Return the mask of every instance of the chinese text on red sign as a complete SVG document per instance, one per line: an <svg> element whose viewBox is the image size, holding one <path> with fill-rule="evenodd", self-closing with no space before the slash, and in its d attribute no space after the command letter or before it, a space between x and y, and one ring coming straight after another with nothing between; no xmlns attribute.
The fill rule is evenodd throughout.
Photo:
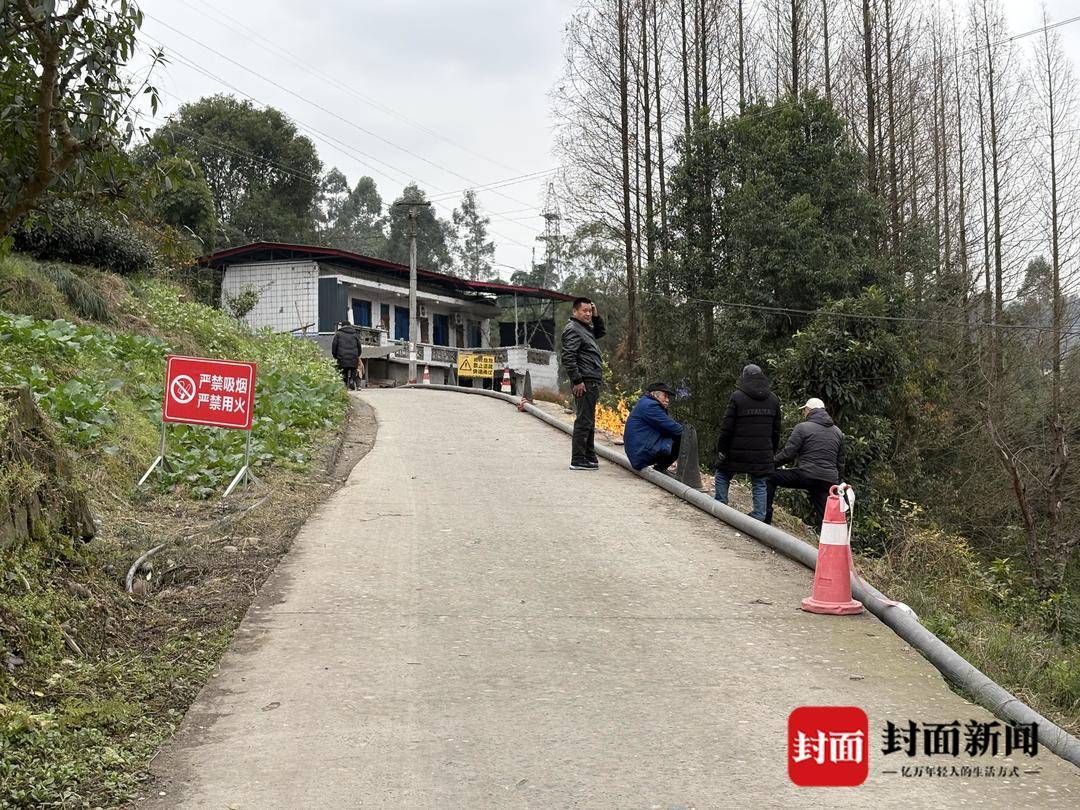
<svg viewBox="0 0 1080 810"><path fill-rule="evenodd" d="M163 408L163 422L196 424L237 429L250 429L252 422L256 368L254 363L176 356L168 356Z"/></svg>

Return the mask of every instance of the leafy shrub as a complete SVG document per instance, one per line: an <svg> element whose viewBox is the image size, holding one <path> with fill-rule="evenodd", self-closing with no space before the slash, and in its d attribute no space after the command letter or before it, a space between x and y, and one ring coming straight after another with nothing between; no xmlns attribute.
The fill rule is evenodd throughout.
<svg viewBox="0 0 1080 810"><path fill-rule="evenodd" d="M42 259L57 260L90 265L125 275L151 271L159 261L156 251L128 227L110 221L94 211L79 208L69 201L55 201L42 213L27 217L13 230L14 248Z"/></svg>
<svg viewBox="0 0 1080 810"><path fill-rule="evenodd" d="M141 457L146 441L159 424L165 356L175 350L160 340L94 326L78 326L64 320L46 321L0 313L0 385L28 385L42 409L54 420L64 441L81 453L115 455L119 446L138 445L142 450L132 449L132 469L149 460ZM253 331L218 309L180 300L177 288L154 281L140 286L143 297L131 300L141 316L200 354L253 361L258 364L252 440L255 466L307 464L313 440L342 416L346 399L335 368L314 344L286 335ZM169 444L173 471L164 476L165 485L182 487L195 497L207 497L221 490L242 463L246 435L242 432L192 426L171 426ZM120 417L128 413L141 417L133 420Z"/></svg>
<svg viewBox="0 0 1080 810"><path fill-rule="evenodd" d="M257 305L261 297L261 291L251 288L246 288L235 296L225 293L225 302L229 310L235 318L242 319Z"/></svg>

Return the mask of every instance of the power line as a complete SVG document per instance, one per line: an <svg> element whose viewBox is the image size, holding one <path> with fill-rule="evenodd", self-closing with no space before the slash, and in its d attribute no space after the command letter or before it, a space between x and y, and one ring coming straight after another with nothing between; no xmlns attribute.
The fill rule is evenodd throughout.
<svg viewBox="0 0 1080 810"><path fill-rule="evenodd" d="M187 39L232 64L252 74L282 91L356 129L361 132L432 166L456 177L472 185L479 185L476 181L456 171L431 160L376 133L272 79L218 50L176 28L170 24L152 15L145 15L154 20L160 25ZM521 205L528 205L528 203L504 193L496 191L498 195Z"/></svg>
<svg viewBox="0 0 1080 810"><path fill-rule="evenodd" d="M354 152L403 174L409 174L395 166L358 150L354 147L293 117L294 123L318 139L323 141L366 166L374 172L388 178L397 183L407 184L407 182L393 177L372 167L355 156ZM170 48L173 55L179 59L180 63L219 83L265 108L271 106L239 88L227 80L201 66L175 49ZM513 238L492 230L492 235L505 242L509 242L531 250L531 246ZM452 213L453 209L444 205L439 199L433 202L448 213ZM144 36L156 42L162 47L169 47L152 35L143 33ZM515 198L497 191L495 193L515 201ZM425 186L438 190L438 187L424 181ZM514 224L512 220L500 216L499 218Z"/></svg>
<svg viewBox="0 0 1080 810"><path fill-rule="evenodd" d="M365 166L372 172L403 186L408 185L408 181L398 179L363 162L353 154L354 148L331 135L327 135L300 120L292 119L299 129L305 131L313 137L319 140ZM180 63L200 72L204 76L218 82L255 103L264 107L271 106L254 96L241 90L227 80L220 77L198 65L191 64L189 59L182 54L176 54L180 59ZM491 235L503 242L509 242L531 250L532 246L494 230L490 230ZM250 159L266 163L282 171L289 171L283 166L254 155L250 152L233 148L233 151L239 151ZM455 209L441 201L433 200L433 204L441 208L445 213L453 215ZM166 95L180 100L175 94L162 91ZM301 179L308 180L309 178L292 173ZM514 222L506 217L501 217L507 221ZM219 148L228 148L223 145L219 144ZM368 158L364 152L358 152Z"/></svg>
<svg viewBox="0 0 1080 810"><path fill-rule="evenodd" d="M331 83L358 99L426 134L474 156L513 172L518 170L482 153L456 142L412 119L391 107L350 87L334 77L295 58L282 46L218 8L202 0L196 0L199 4L214 14L232 21L235 26L218 19L213 20L236 33L249 34L265 43L260 47L286 60L298 68L315 77ZM180 0L186 5L195 10L187 0Z"/></svg>
<svg viewBox="0 0 1080 810"><path fill-rule="evenodd" d="M1012 330L1048 332L1053 331L1051 327L1029 324L1014 324L967 321L943 320L939 318L922 318L911 316L896 316L850 313L825 309L806 309L704 299L690 296L679 296L679 300L652 291L640 291L643 295L657 298L676 305L681 301L705 304L724 308L743 309L774 314L786 314L810 317L824 316L845 319L941 325L969 328L991 328ZM1063 336L1080 336L1080 331L1062 331Z"/></svg>
<svg viewBox="0 0 1080 810"><path fill-rule="evenodd" d="M491 190L534 180L559 172L560 168L548 169L498 180L484 185L464 188L449 192L444 192L436 196L448 198L456 196L470 190L474 191ZM541 211L537 206L528 206L520 210Z"/></svg>

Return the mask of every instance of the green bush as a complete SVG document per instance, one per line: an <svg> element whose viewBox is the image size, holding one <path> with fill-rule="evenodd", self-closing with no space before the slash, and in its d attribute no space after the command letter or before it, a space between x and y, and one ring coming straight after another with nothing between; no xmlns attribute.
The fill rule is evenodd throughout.
<svg viewBox="0 0 1080 810"><path fill-rule="evenodd" d="M91 326L79 326L63 320L44 321L0 312L0 385L28 385L41 408L54 420L65 443L81 454L115 456L126 447L130 473L146 463L146 439L159 425L165 355L180 351L158 339ZM314 439L343 416L346 399L337 372L315 345L288 335L256 332L221 311L201 304L181 301L176 288L158 281L140 285L142 296L131 301L138 315L193 351L209 356L257 362L258 366L252 440L254 465L306 465ZM169 428L169 456L173 469L161 479L166 486L179 486L195 497L206 498L221 490L243 462L245 432L178 425Z"/></svg>
<svg viewBox="0 0 1080 810"><path fill-rule="evenodd" d="M81 209L69 201L57 201L50 204L43 212L27 217L13 230L14 248L45 260L58 260L90 265L125 275L148 272L160 262L155 250L129 228L115 223L90 209Z"/></svg>

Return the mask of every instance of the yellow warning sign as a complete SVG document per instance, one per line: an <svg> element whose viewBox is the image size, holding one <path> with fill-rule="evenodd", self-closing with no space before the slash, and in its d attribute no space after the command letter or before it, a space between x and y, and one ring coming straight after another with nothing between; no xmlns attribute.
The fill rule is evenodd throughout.
<svg viewBox="0 0 1080 810"><path fill-rule="evenodd" d="M494 374L494 354L465 353L458 352L458 377L482 377L491 378Z"/></svg>

